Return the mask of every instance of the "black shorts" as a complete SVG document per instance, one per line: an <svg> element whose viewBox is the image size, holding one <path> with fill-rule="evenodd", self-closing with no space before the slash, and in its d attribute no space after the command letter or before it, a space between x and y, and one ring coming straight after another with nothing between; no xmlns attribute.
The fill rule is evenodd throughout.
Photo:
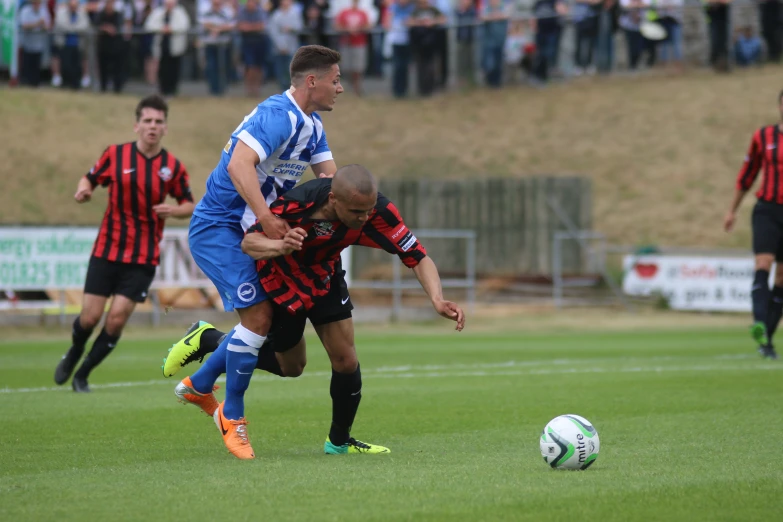
<svg viewBox="0 0 783 522"><path fill-rule="evenodd" d="M112 295L122 295L136 302L141 303L145 301L156 271L156 266L148 265L114 262L92 256L89 262L84 289L85 293L108 297Z"/></svg>
<svg viewBox="0 0 783 522"><path fill-rule="evenodd" d="M753 247L754 254L774 254L776 261L783 261L783 205L768 202L758 201L754 207L752 215L752 225Z"/></svg>
<svg viewBox="0 0 783 522"><path fill-rule="evenodd" d="M339 268L331 279L331 284L329 293L315 300L315 304L308 312L292 315L283 308L275 305L272 326L268 336L267 347L277 352L285 352L297 345L303 336L308 318L313 326L318 326L344 320L352 317L353 306L351 302L344 276L345 272Z"/></svg>

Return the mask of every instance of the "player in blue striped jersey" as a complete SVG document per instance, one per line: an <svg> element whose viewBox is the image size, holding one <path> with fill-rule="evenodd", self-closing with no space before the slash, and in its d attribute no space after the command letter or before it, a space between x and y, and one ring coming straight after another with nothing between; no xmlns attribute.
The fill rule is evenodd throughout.
<svg viewBox="0 0 783 522"><path fill-rule="evenodd" d="M295 186L309 166L317 178L333 176L337 169L328 146L322 122L315 111L330 111L343 89L340 82L339 53L322 46L304 46L295 53L290 66L292 85L285 93L273 96L257 106L234 131L223 149L219 163L208 179L206 193L194 210L189 229L189 243L192 255L200 269L209 277L219 291L226 311L237 310L240 318L228 345L226 399L220 410L230 424L228 430L223 429L224 441L229 449L250 447L242 442L246 436L243 399L261 347L269 330L271 313L260 313L270 304L259 282L254 261L240 250L244 231L257 220L270 238L281 238L289 228L286 222L270 213L268 204ZM239 458L253 458L247 454Z"/></svg>

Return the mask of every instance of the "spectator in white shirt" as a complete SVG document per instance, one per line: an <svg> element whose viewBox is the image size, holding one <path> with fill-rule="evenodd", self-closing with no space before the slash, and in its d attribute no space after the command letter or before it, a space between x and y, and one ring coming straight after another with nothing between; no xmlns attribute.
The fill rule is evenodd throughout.
<svg viewBox="0 0 783 522"><path fill-rule="evenodd" d="M294 0L281 0L279 8L271 15L269 22L269 34L273 44L276 65L275 70L277 80L281 89L286 90L290 87L290 75L289 68L292 57L299 46L299 34L303 27L301 10L294 7Z"/></svg>
<svg viewBox="0 0 783 522"><path fill-rule="evenodd" d="M200 15L200 21L204 35L199 39L204 48L205 60L205 75L208 80L209 90L212 95L222 95L225 90L227 75L226 71L231 65L229 60L230 56L228 52L231 34L235 26L234 22L222 8L223 0L212 0L211 7Z"/></svg>
<svg viewBox="0 0 783 522"><path fill-rule="evenodd" d="M63 84L67 87L77 89L85 83L84 76L89 79L87 61L84 53L86 41L85 33L90 29L90 22L87 12L83 5L80 5L79 0L68 0L68 3L58 3L55 16L55 26L56 32L54 39L58 49L60 64L61 77L59 82L52 82Z"/></svg>
<svg viewBox="0 0 783 522"><path fill-rule="evenodd" d="M190 28L190 18L185 8L180 5L177 0L165 0L164 5L153 10L145 24L145 30L156 33L153 42L153 56L159 60L158 79L160 91L165 96L171 96L176 94L178 88L180 76L181 60L187 49L188 36L187 32Z"/></svg>
<svg viewBox="0 0 783 522"><path fill-rule="evenodd" d="M40 83L41 59L44 51L49 44L49 37L48 32L51 27L51 18L47 7L39 0L32 0L27 4L23 6L19 14L20 28L20 47L22 51L21 80L23 84L33 87L38 87Z"/></svg>

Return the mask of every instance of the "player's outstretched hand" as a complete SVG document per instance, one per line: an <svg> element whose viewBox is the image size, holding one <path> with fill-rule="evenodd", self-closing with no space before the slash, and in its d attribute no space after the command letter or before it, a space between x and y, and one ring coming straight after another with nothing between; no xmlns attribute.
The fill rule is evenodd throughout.
<svg viewBox="0 0 783 522"><path fill-rule="evenodd" d="M454 328L458 331L462 331L465 324L465 316L463 311L456 303L449 301L444 300L433 303L436 310L441 316L454 321L458 324Z"/></svg>
<svg viewBox="0 0 783 522"><path fill-rule="evenodd" d="M736 218L736 214L733 212L728 212L724 219L724 229L726 232L730 232L733 228Z"/></svg>
<svg viewBox="0 0 783 522"><path fill-rule="evenodd" d="M290 227L286 221L270 213L268 217L260 219L262 229L266 236L272 239L283 239L288 231L290 230Z"/></svg>
<svg viewBox="0 0 783 522"><path fill-rule="evenodd" d="M75 194L74 198L78 203L82 203L89 202L92 194L92 190L88 188L79 188Z"/></svg>
<svg viewBox="0 0 783 522"><path fill-rule="evenodd" d="M287 255L294 251L298 251L302 249L303 242L306 237L306 232L301 228L297 227L289 230L285 235L283 239L284 245L284 255Z"/></svg>
<svg viewBox="0 0 783 522"><path fill-rule="evenodd" d="M173 215L174 207L168 204L159 204L152 207L153 210L160 218L165 219Z"/></svg>

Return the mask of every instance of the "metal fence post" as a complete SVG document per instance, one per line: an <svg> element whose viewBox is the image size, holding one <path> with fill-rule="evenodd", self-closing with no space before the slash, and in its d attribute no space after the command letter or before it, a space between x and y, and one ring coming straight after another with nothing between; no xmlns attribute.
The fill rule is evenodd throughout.
<svg viewBox="0 0 783 522"><path fill-rule="evenodd" d="M91 79L91 86L94 93L100 92L99 67L97 57L97 39L95 30L91 30L87 35L88 45L87 44L88 64L88 73Z"/></svg>
<svg viewBox="0 0 783 522"><path fill-rule="evenodd" d="M447 70L442 72L446 75L446 84L447 88L452 89L456 86L458 82L457 59L457 28L453 26L449 26L446 31L447 65Z"/></svg>
<svg viewBox="0 0 783 522"><path fill-rule="evenodd" d="M555 308L559 310L562 306L563 289L562 286L562 266L561 251L562 237L561 233L555 233L553 237L553 250L552 265L553 287L553 299Z"/></svg>
<svg viewBox="0 0 783 522"><path fill-rule="evenodd" d="M60 307L59 322L61 326L65 326L67 322L66 319L66 295L65 290L60 290L59 295Z"/></svg>
<svg viewBox="0 0 783 522"><path fill-rule="evenodd" d="M395 259L392 266L393 270L392 307L391 322L397 322L401 319L402 305L401 301L402 297L401 272L401 262Z"/></svg>
<svg viewBox="0 0 783 522"><path fill-rule="evenodd" d="M475 311L476 289L476 235L474 231L466 240L466 277L468 286L467 291L468 306L471 313Z"/></svg>
<svg viewBox="0 0 783 522"><path fill-rule="evenodd" d="M150 297L152 305L151 323L153 327L159 327L161 322L160 311L160 304L159 291L156 289L150 291Z"/></svg>

